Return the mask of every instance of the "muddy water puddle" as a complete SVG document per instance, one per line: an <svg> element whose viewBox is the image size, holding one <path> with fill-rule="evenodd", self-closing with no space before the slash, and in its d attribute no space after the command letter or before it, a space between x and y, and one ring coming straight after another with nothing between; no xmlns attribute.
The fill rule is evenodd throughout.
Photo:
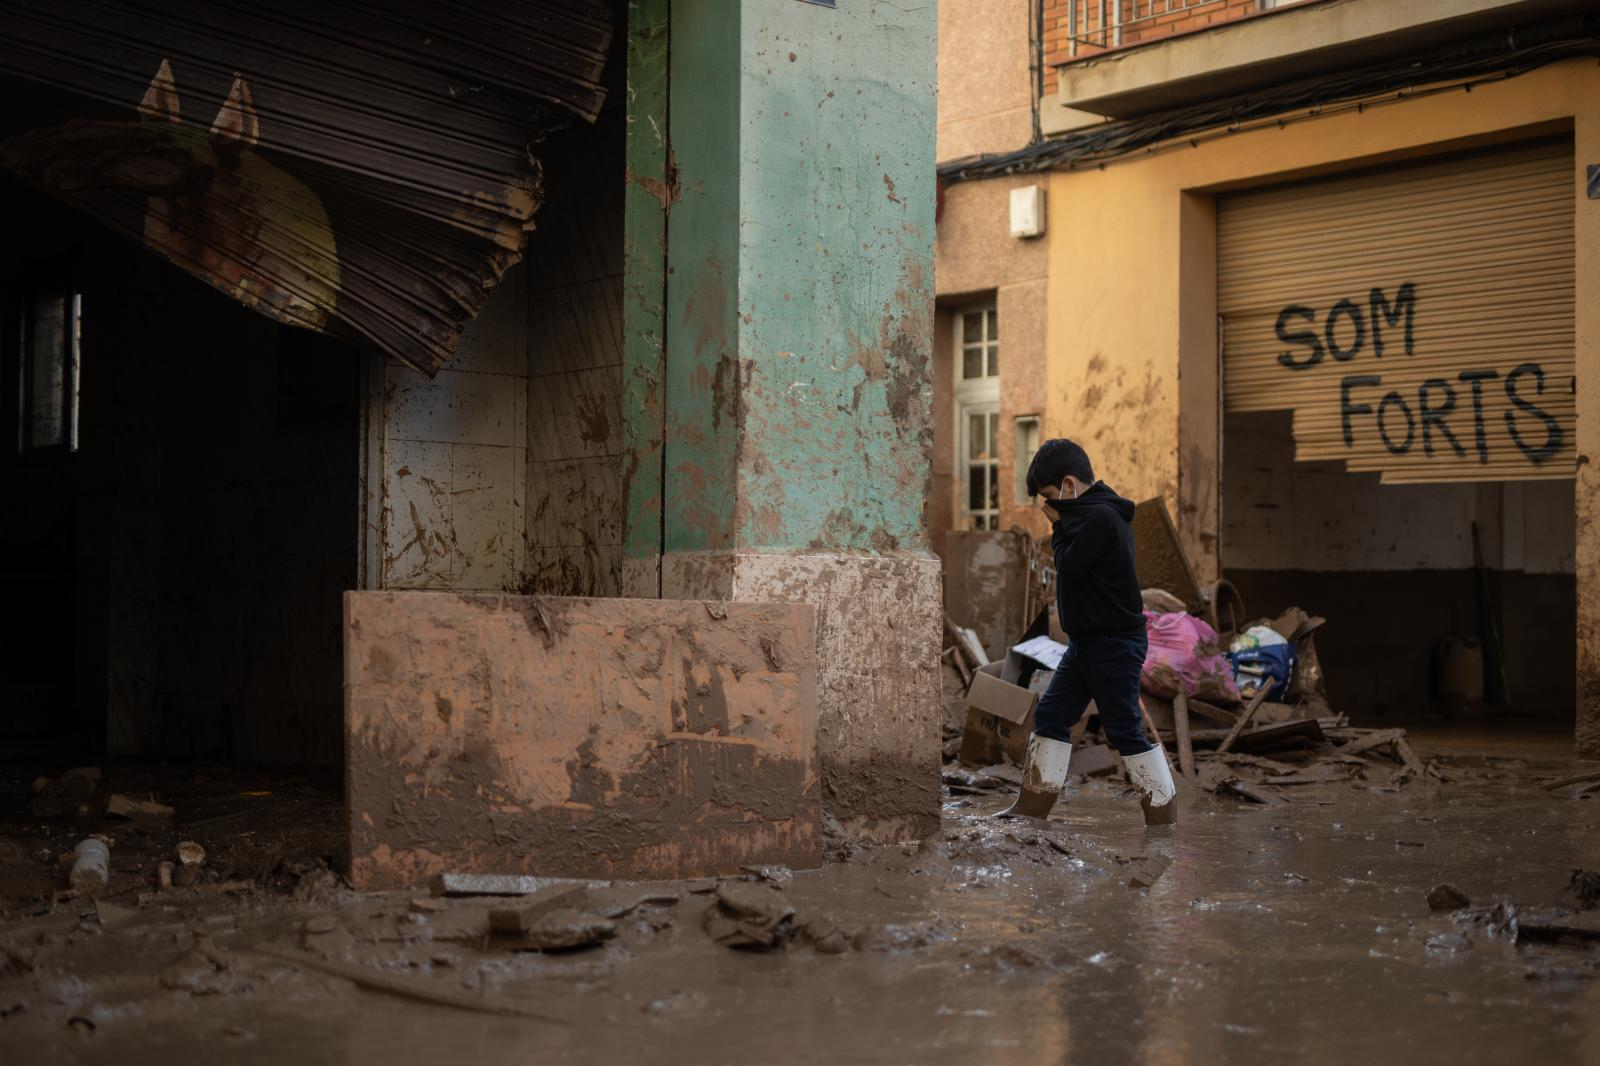
<svg viewBox="0 0 1600 1066"><path fill-rule="evenodd" d="M615 937L592 949L558 954L497 950L487 938L448 938L452 919L487 903L457 900L415 913L408 893L305 901L282 896L149 901L112 932L78 903L0 928L16 956L0 982L0 1034L7 1062L175 1062L202 1056L229 1063L790 1062L882 1063L1508 1061L1600 1063L1600 962L1593 949L1530 947L1426 905L1428 889L1450 881L1478 902L1550 903L1575 867L1600 868L1595 803L1560 798L1503 775L1390 795L1332 787L1302 790L1288 807L1265 809L1187 795L1177 828L1145 830L1136 803L1106 783L1080 788L1044 827L990 819L1008 800L999 794L947 801L944 839L917 847L864 849L843 862L776 882L806 928L839 931L827 954L803 937L764 953L718 947L702 926L714 885L687 885L679 903L642 907L617 919ZM308 921L331 915L350 938L330 950L344 961L534 1009L563 1023L489 1015L403 999L251 951L259 943L303 948ZM1147 889L1127 884L1153 857L1171 861Z"/></svg>

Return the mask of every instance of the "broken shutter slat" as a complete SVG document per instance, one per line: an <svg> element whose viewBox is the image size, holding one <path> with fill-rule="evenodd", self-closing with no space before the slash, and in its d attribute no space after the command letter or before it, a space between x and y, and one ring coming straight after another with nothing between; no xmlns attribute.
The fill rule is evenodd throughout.
<svg viewBox="0 0 1600 1066"><path fill-rule="evenodd" d="M121 110L126 119L83 121L20 135L0 146L0 163L247 304L283 322L353 338L430 374L447 362L462 331L505 270L517 261L540 196L540 169L528 146L554 128L596 116L605 95L598 81L611 34L609 6L596 0L526 0L518 5L294 0L267 6L225 2L155 8L127 0L62 5L40 0L0 5L0 58L10 73Z"/></svg>

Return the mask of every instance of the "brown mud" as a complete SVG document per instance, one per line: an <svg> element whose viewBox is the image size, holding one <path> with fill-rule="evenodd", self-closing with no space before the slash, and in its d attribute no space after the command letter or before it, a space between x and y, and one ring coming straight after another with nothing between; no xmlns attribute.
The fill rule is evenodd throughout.
<svg viewBox="0 0 1600 1066"><path fill-rule="evenodd" d="M1415 782L1393 793L1345 780L1299 785L1285 807L1248 805L1180 783L1181 823L1146 830L1134 795L1117 779L1074 780L1046 823L990 818L1012 798L1008 787L946 797L942 834L917 846L857 849L818 871L767 870L743 879L547 893L548 899L435 898L420 890L358 895L324 867L339 864L340 802L315 782L223 769L147 776L110 766L100 787L174 806L170 823L31 816L27 779L6 774L0 806L0 1042L6 1063L230 1062L842 1062L1537 1061L1554 1064L1600 1062L1600 947L1519 940L1482 910L1506 899L1532 910L1557 903L1575 867L1600 868L1600 804L1540 787L1583 766L1539 752L1518 758L1466 752L1443 761L1448 781ZM96 830L112 837L112 881L98 899L65 894L67 869L55 858ZM204 845L207 865L194 886L158 890L155 869L184 839ZM1444 882L1470 897L1472 910L1431 910L1428 894Z"/></svg>

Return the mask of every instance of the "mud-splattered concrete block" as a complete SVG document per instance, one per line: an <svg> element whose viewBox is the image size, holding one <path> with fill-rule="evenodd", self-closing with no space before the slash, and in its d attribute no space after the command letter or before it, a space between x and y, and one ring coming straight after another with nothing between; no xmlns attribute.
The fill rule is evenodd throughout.
<svg viewBox="0 0 1600 1066"><path fill-rule="evenodd" d="M351 881L360 889L390 889L448 872L652 879L731 873L747 863L816 866L820 861L815 614L811 605L504 596L406 591L345 594L346 769Z"/></svg>

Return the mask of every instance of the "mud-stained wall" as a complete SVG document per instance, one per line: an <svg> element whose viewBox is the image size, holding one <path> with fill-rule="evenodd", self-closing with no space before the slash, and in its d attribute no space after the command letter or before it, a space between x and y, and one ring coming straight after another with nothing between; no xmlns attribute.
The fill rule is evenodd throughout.
<svg viewBox="0 0 1600 1066"><path fill-rule="evenodd" d="M528 241L525 264L528 274L527 560L521 590L555 595L618 595L625 501L622 480L624 437L621 405L623 348L624 98L614 90L597 124L566 130L544 141L546 197ZM615 70L607 80L620 86Z"/></svg>
<svg viewBox="0 0 1600 1066"><path fill-rule="evenodd" d="M1406 570L1469 570L1474 564L1473 525L1477 525L1483 559L1490 568L1552 574L1574 573L1573 483L1558 481L1381 485L1377 474L1348 473L1339 462L1295 462L1290 412L1228 415L1222 494L1223 539L1222 562L1228 574L1240 569L1299 569L1329 571Z"/></svg>
<svg viewBox="0 0 1600 1066"><path fill-rule="evenodd" d="M643 879L729 874L752 862L807 867L819 864L821 835L816 747L816 615L806 605L436 594L353 593L346 598L347 801L352 884L361 889L393 889L440 872L513 873Z"/></svg>
<svg viewBox="0 0 1600 1066"><path fill-rule="evenodd" d="M1473 527L1476 523L1494 614L1503 645L1510 706L1517 711L1567 719L1574 700L1574 646L1567 638L1575 624L1573 484L1561 481L1381 486L1377 474L1348 474L1339 463L1296 463L1288 412L1228 415L1222 493L1222 561L1253 615L1270 615L1296 605L1329 619L1316 638L1332 701L1342 711L1358 716L1425 711L1434 707L1433 655L1446 637L1485 637L1479 611L1481 592L1474 566Z"/></svg>
<svg viewBox="0 0 1600 1066"><path fill-rule="evenodd" d="M382 552L373 587L400 589L504 590L516 587L525 569L524 528L527 446L528 353L527 274L522 266L511 269L493 291L483 312L467 327L452 362L432 379L394 363L376 368L369 408L369 433L382 437L376 447L368 444L379 465L372 476L379 488L377 536Z"/></svg>
<svg viewBox="0 0 1600 1066"><path fill-rule="evenodd" d="M953 395L959 367L954 358L954 335L959 311L992 302L999 318L999 423L997 447L1000 485L1000 530L1018 527L1036 537L1048 536L1048 524L1025 497L1019 499L1015 489L1017 466L1032 457L1016 455L1016 421L1034 415L1041 419L1041 439L1073 434L1073 426L1053 420L1046 405L1046 310L1049 296L1047 246L1050 236L1024 240L1009 236L1009 196L1012 189L1043 182L1037 175L957 184L946 190L944 211L938 225L936 282L939 302L935 336L934 482L928 509L929 536L942 545L944 530L960 528L960 467Z"/></svg>
<svg viewBox="0 0 1600 1066"><path fill-rule="evenodd" d="M921 835L937 827L939 568L928 551L924 511L930 471L934 208L933 97L935 11L881 2L827 6L743 1L727 5L684 4L673 7L670 117L678 186L668 225L663 591L667 596L794 600L818 605L820 753L826 810L844 832L883 840Z"/></svg>
<svg viewBox="0 0 1600 1066"><path fill-rule="evenodd" d="M824 807L831 831L858 839L886 841L925 838L938 830L941 681L936 658L942 645L939 561L933 557L811 554L738 556L733 587L737 600L802 602L815 605L818 666L818 746Z"/></svg>
<svg viewBox="0 0 1600 1066"><path fill-rule="evenodd" d="M744 3L731 10L695 5L673 15L672 138L682 192L669 220L666 534L669 552L732 547L881 551L927 549L922 512L929 478L934 187L932 175L933 11L910 11L882 2L840 7Z"/></svg>

